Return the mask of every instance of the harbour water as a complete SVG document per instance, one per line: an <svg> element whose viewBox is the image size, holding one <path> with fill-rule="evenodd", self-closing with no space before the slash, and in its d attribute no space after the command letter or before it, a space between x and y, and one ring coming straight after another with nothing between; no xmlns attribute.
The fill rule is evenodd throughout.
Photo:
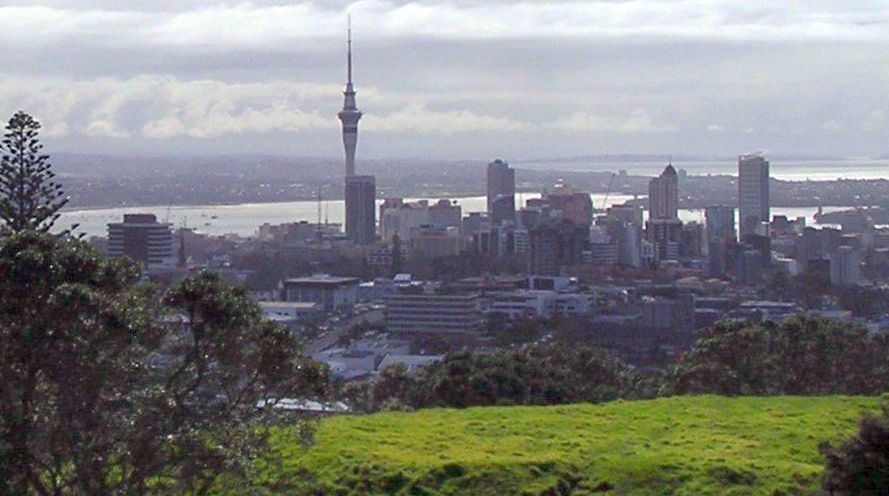
<svg viewBox="0 0 889 496"><path fill-rule="evenodd" d="M259 226L265 223L276 224L299 221L317 222L318 216L318 203L313 201L297 201L293 202L261 203L230 205L161 206L90 209L63 211L57 223L57 228L67 228L74 224L79 225L75 232L91 236L106 236L108 222L120 222L125 213L151 213L156 215L159 221L171 223L174 227L190 227L204 233L213 235L234 234L247 237L255 235ZM344 201L324 201L321 206L321 222L344 223ZM772 208L772 215L784 214L790 218L805 217L810 225L814 223L813 217L818 207L797 208ZM485 210L486 202L484 195L454 199L462 207L464 215ZM591 200L597 209L606 205L619 204L634 197L625 195L619 195L591 194ZM701 209L680 210L680 218L684 221L704 221L704 213ZM517 205L524 205L525 200L538 197L536 193L517 194ZM840 210L848 207L832 206L823 208L825 212Z"/></svg>

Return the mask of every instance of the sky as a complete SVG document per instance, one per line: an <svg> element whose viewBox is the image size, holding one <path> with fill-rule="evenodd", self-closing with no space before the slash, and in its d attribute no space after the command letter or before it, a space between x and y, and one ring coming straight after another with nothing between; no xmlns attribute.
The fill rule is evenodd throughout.
<svg viewBox="0 0 889 496"><path fill-rule="evenodd" d="M482 159L496 157L520 159L606 154L657 154L732 156L748 152L865 157L889 155L889 1L698 0L520 1L503 0L397 1L382 0L293 2L266 0L221 2L216 0L0 0L0 116L22 109L41 120L48 149L69 152L127 154L212 154L241 152L333 157L343 154L338 119L345 76L346 18L352 14L355 83L359 108L365 113L359 127L358 158Z"/></svg>

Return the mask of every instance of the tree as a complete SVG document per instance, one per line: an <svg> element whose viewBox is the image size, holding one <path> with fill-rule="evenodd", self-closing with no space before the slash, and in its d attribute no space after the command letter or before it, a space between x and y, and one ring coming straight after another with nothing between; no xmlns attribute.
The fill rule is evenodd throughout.
<svg viewBox="0 0 889 496"><path fill-rule="evenodd" d="M823 488L827 494L838 496L871 495L889 495L889 405L884 405L882 416L866 416L862 419L858 433L839 447L834 447L829 443L821 444L821 451L826 461L826 469L822 477Z"/></svg>
<svg viewBox="0 0 889 496"><path fill-rule="evenodd" d="M55 175L49 162L49 156L41 153L43 146L37 137L41 124L27 113L20 111L12 116L8 122L0 150L2 154L0 161L0 219L11 232L20 232L25 230L48 231L59 217L59 211L68 202L63 193L61 185L53 181Z"/></svg>
<svg viewBox="0 0 889 496"><path fill-rule="evenodd" d="M285 329L263 319L257 306L241 291L226 285L216 276L204 272L163 293L149 286L135 284L139 274L131 262L106 260L87 244L28 231L0 239L0 493L52 495L81 494L204 494L225 474L225 478L249 477L253 455L264 444L267 422L274 420L274 408L258 408L259 401L285 397L319 397L327 382L324 370L302 358L292 335Z"/></svg>
<svg viewBox="0 0 889 496"><path fill-rule="evenodd" d="M798 316L778 322L747 323L721 323L703 332L693 347L684 356L682 361L671 374L670 385L678 394L775 395L877 394L884 391L889 381L889 339L880 335L872 336L862 327L834 320L802 316Z"/></svg>

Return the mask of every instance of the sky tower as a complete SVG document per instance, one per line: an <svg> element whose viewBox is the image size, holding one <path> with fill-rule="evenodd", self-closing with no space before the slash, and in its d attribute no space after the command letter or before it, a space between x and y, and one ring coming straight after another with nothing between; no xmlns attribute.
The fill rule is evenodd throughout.
<svg viewBox="0 0 889 496"><path fill-rule="evenodd" d="M346 177L350 177L355 175L355 153L357 142L357 133L358 123L362 114L357 108L352 79L351 29L351 22L349 17L347 49L347 81L346 88L344 92L344 100L343 109L337 114L342 123L342 130L345 153L345 159Z"/></svg>

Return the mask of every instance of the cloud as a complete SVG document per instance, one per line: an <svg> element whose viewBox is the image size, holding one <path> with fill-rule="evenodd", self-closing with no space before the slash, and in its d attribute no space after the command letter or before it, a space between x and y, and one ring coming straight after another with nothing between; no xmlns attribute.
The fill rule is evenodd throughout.
<svg viewBox="0 0 889 496"><path fill-rule="evenodd" d="M106 78L89 81L51 81L33 80L32 84L0 86L0 109L13 109L13 103L21 100L24 91L30 95L28 110L48 123L49 134L64 135L73 132L95 137L124 138L134 136L157 140L183 136L193 138L211 138L248 133L293 132L324 130L335 132L340 125L334 112L341 103L341 86L280 82L250 83L229 83L213 80L183 81L171 76L144 75L125 80ZM360 127L364 131L434 135L450 135L455 133L480 131L513 132L531 129L531 124L510 119L479 114L468 110L431 110L423 103L413 103L365 115ZM60 95L64 95L65 105L53 103ZM379 96L368 101L385 101Z"/></svg>
<svg viewBox="0 0 889 496"><path fill-rule="evenodd" d="M369 114L362 123L361 129L368 131L449 135L457 133L485 131L505 133L506 132L527 131L533 127L531 124L508 118L495 117L477 114L468 110L439 111L429 110L424 104L413 104L391 113L378 116Z"/></svg>
<svg viewBox="0 0 889 496"><path fill-rule="evenodd" d="M831 119L826 121L821 124L820 129L827 131L840 131L844 129L844 125L836 121Z"/></svg>
<svg viewBox="0 0 889 496"><path fill-rule="evenodd" d="M710 124L706 126L706 130L708 133L715 134L722 134L726 132L726 130L725 126L720 125L716 124Z"/></svg>
<svg viewBox="0 0 889 496"><path fill-rule="evenodd" d="M875 131L880 130L884 128L885 120L885 116L883 111L878 109L873 111L869 113L865 120L862 124L862 129L869 131Z"/></svg>
<svg viewBox="0 0 889 496"><path fill-rule="evenodd" d="M637 109L627 116L613 116L605 117L579 111L566 118L558 120L550 124L551 128L566 131L612 132L623 133L655 133L676 131L678 127L671 125L659 125L654 123L646 111L642 109Z"/></svg>
<svg viewBox="0 0 889 496"><path fill-rule="evenodd" d="M79 38L114 38L117 43L149 45L170 45L203 48L280 45L321 37L342 36L345 13L350 11L356 19L356 35L365 40L380 38L501 39L556 37L639 37L735 40L889 40L889 6L877 2L850 8L841 3L781 2L753 0L740 4L731 0L719 0L703 3L691 0L640 0L621 2L571 0L532 2L398 2L379 0L362 0L327 8L313 2L274 5L251 3L202 2L170 9L122 8L109 1L106 7L80 8L73 1L53 7L38 5L0 7L0 39L19 40L26 36L37 43Z"/></svg>

